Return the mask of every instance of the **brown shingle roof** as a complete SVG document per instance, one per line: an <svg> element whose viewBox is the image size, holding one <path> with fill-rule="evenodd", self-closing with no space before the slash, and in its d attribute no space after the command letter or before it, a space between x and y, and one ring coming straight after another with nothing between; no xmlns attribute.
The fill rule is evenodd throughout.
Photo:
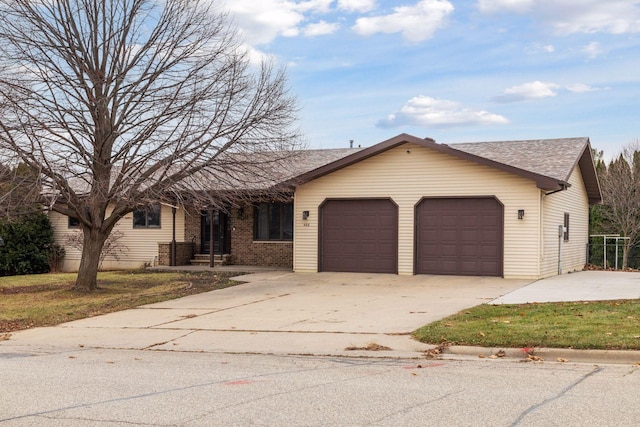
<svg viewBox="0 0 640 427"><path fill-rule="evenodd" d="M571 138L521 141L506 141L481 143L439 144L429 138L422 139L408 134L402 134L342 158L296 177L298 183L306 182L317 178L403 144L412 143L443 153L505 171L534 181L539 188L546 191L554 191L568 188L568 180L576 165L580 165L581 172L587 191L590 203L599 203L601 199L600 188L593 160L589 138Z"/></svg>
<svg viewBox="0 0 640 427"><path fill-rule="evenodd" d="M578 138L548 139L513 141L504 141L448 144L449 147L504 164L563 181L567 181L576 163L588 142L588 138L582 137Z"/></svg>

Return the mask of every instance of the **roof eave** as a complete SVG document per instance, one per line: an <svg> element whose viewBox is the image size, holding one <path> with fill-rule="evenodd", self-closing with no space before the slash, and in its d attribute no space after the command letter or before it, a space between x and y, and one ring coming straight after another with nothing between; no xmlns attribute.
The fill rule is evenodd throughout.
<svg viewBox="0 0 640 427"><path fill-rule="evenodd" d="M397 136L367 148L310 171L297 176L286 181L282 184L288 184L296 187L300 185L316 179L386 151L406 143L414 143L426 147L438 150L440 146L433 139L427 138L423 139L404 133Z"/></svg>
<svg viewBox="0 0 640 427"><path fill-rule="evenodd" d="M554 191L568 188L568 178L562 180L525 170L457 149L445 144L438 144L431 138L420 138L404 133L328 164L290 179L281 184L289 185L295 187L356 163L406 143L413 143L436 151L519 176L534 181L539 189L547 191ZM601 195L588 138L586 138L584 149L580 158L576 159L576 164L580 164L588 194L589 202L593 204L601 202ZM575 169L574 165L570 173Z"/></svg>
<svg viewBox="0 0 640 427"><path fill-rule="evenodd" d="M597 172L594 161L592 148L588 137L582 154L576 163L580 166L580 168L590 204L598 204L602 203L602 195Z"/></svg>

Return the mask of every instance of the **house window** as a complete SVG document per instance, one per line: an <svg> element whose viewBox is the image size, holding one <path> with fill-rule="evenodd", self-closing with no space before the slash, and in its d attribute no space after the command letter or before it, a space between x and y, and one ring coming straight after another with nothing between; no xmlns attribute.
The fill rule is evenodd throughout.
<svg viewBox="0 0 640 427"><path fill-rule="evenodd" d="M254 207L254 240L281 240L288 241L293 240L293 203L260 203Z"/></svg>
<svg viewBox="0 0 640 427"><path fill-rule="evenodd" d="M569 213L564 213L564 232L563 237L564 241L568 241L569 239Z"/></svg>
<svg viewBox="0 0 640 427"><path fill-rule="evenodd" d="M133 228L160 228L160 210L161 208L159 204L140 209L133 211Z"/></svg>
<svg viewBox="0 0 640 427"><path fill-rule="evenodd" d="M80 228L80 222L78 218L74 217L68 217L68 228Z"/></svg>

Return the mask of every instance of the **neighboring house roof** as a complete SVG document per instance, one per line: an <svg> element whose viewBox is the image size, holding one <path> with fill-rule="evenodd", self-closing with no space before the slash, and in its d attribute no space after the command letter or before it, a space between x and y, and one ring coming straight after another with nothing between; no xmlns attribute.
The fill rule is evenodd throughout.
<svg viewBox="0 0 640 427"><path fill-rule="evenodd" d="M515 141L485 142L453 144L437 144L433 139L427 138L422 139L408 134L402 134L342 158L296 177L299 183L307 182L403 144L412 143L443 153L508 172L535 181L538 188L551 192L566 189L569 185L568 180L576 166L579 165L588 195L590 203L601 203L601 193L588 138L573 138Z"/></svg>

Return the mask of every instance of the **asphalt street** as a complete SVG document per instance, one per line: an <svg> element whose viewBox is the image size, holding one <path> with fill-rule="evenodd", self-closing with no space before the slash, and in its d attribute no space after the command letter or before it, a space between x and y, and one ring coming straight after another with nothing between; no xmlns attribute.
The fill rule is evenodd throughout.
<svg viewBox="0 0 640 427"><path fill-rule="evenodd" d="M221 425L304 426L411 426L426 425L459 426L570 426L598 425L636 426L640 417L640 367L625 365L516 362L512 360L478 359L467 361L224 354L78 348L38 353L0 353L0 426L200 426Z"/></svg>

